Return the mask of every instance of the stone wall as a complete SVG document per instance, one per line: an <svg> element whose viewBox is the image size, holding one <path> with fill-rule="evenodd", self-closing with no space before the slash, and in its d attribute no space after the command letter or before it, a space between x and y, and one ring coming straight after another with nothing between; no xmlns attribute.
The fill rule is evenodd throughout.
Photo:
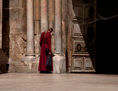
<svg viewBox="0 0 118 91"><path fill-rule="evenodd" d="M10 45L9 50L9 64L10 64L9 68L9 72L16 72L21 70L19 69L18 69L21 65L21 68L23 68L23 64L21 63L21 59L25 56L26 50L26 41L27 43L26 36L26 0L10 0L9 5L9 16L10 28L9 38L10 37L9 47Z"/></svg>
<svg viewBox="0 0 118 91"><path fill-rule="evenodd" d="M34 15L33 19L34 18L32 22L34 23L34 31L33 29L34 33L34 41L33 39L34 43L35 60L36 61L31 62L30 60L28 63L27 59L25 62L24 59L26 57L27 53L26 54L27 46L27 27L26 29L27 23L27 10L26 12L27 5L26 7L27 0L10 0L10 50L9 54L10 52L9 62L10 66L9 64L9 72L37 72L38 68L36 67L38 67L39 55L40 54L39 51L39 46L40 30L40 16L39 12L40 8L39 3L40 5L40 0L34 0Z"/></svg>
<svg viewBox="0 0 118 91"><path fill-rule="evenodd" d="M38 66L40 51L39 41L41 33L41 0L33 0L34 2L34 8L33 6L34 14L33 18L34 26L33 24L34 30L33 29L34 35L34 49L35 61L31 62L26 61L22 61L25 56L26 58L27 40L27 18L26 14L27 14L26 8L27 8L26 4L27 0L4 0L5 1L9 1L9 7L6 8L7 12L8 10L7 22L4 23L7 25L4 25L5 30L6 30L4 35L7 37L4 37L5 42L3 42L4 48L5 49L9 49L7 51L9 59L9 72L37 72L38 70ZM52 34L52 50L54 54L56 50L56 48L55 47L57 46L59 49L59 50L61 49L62 53L65 56L67 56L66 54L65 54L68 49L68 58L66 58L70 60L65 60L67 64L67 68L71 67L71 61L70 61L72 57L71 55L72 55L72 33L78 33L82 32L80 30L79 24L75 24L74 25L73 20L75 16L75 13L73 9L73 0L62 0L60 5L59 5L60 9L55 8L55 0L47 0L48 6L46 6L47 11L46 13L47 21L44 21L49 24L47 25L50 29L51 26L54 30ZM61 41L60 45L57 45L56 46L55 45L56 39L58 40L58 38L55 37L56 33L55 32L55 20L59 26L57 24L56 28L57 27L56 29L59 29L59 33L61 37L59 40L61 40ZM2 13L0 13L0 47L1 49L1 43L2 43L1 39L2 39L1 35L2 29L2 20L1 15ZM2 8L1 2L2 0L0 0L0 12L1 12ZM60 18L59 21L56 21L56 18ZM60 13L55 14L55 11L60 12ZM56 3L57 4L58 6L58 3ZM45 11L45 6L44 9ZM58 1L60 0L56 0ZM56 63L56 60L55 61Z"/></svg>
<svg viewBox="0 0 118 91"><path fill-rule="evenodd" d="M39 60L39 56L40 52L39 42L41 31L41 10L40 12L41 7L41 5L40 7L41 1L39 0L34 0L34 43L35 43L34 47L35 55L35 60L32 64L32 62L26 63L28 62L24 62L21 60L25 57L26 53L26 45L27 41L26 32L27 34L26 25L26 6L26 0L10 0L10 5L9 9L10 13L10 42L9 61L10 65L9 72L37 72L38 68L37 70ZM63 19L61 21L62 27L60 28L62 33L61 37L62 36L63 36L62 41L62 47L63 53L65 56L66 44L66 39L67 21L66 15L67 13L67 0L62 0L61 4L62 4L61 10L62 14L61 18ZM48 3L47 10L48 11L47 15L48 19L47 18L48 26L53 28L54 30L55 28L55 0L50 0L52 1L46 2ZM52 35L52 49L53 53L55 53L55 29Z"/></svg>
<svg viewBox="0 0 118 91"><path fill-rule="evenodd" d="M26 5L26 0L10 0L9 4L10 3L9 9L10 8L9 10L10 14L9 13L10 21L10 42L9 46L10 44L10 49L9 54L10 52L10 58L15 61L17 61L21 59L25 54L26 46L26 13L25 15L26 10L26 6L25 3Z"/></svg>

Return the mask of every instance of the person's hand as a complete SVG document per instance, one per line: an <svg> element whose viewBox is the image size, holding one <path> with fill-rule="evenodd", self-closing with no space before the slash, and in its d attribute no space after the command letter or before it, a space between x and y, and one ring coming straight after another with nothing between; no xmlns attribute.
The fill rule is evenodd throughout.
<svg viewBox="0 0 118 91"><path fill-rule="evenodd" d="M49 52L49 55L51 55L51 52Z"/></svg>

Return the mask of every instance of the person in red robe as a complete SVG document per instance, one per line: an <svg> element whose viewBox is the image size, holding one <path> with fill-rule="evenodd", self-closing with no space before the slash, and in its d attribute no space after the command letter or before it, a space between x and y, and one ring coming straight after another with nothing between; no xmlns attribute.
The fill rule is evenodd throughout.
<svg viewBox="0 0 118 91"><path fill-rule="evenodd" d="M47 72L52 72L53 70L53 62L52 65L52 70L47 69L46 66L47 57L48 57L45 52L45 51L48 47L49 51L49 55L50 55L52 54L51 49L51 32L54 30L51 28L49 29L45 32L43 32L41 33L40 42L41 51L39 63L38 70L40 72L44 72L42 73Z"/></svg>

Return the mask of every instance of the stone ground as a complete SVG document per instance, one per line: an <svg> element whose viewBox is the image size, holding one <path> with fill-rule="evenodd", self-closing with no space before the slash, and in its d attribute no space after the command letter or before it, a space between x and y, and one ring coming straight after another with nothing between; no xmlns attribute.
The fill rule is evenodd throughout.
<svg viewBox="0 0 118 91"><path fill-rule="evenodd" d="M0 91L118 91L118 75L104 74L73 74L75 73L67 74L43 74L35 73L37 74L31 73L8 73L6 74L0 74Z"/></svg>

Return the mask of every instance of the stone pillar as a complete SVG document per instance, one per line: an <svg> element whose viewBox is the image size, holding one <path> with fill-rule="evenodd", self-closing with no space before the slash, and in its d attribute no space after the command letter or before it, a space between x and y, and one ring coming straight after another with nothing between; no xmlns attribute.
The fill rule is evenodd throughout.
<svg viewBox="0 0 118 91"><path fill-rule="evenodd" d="M49 28L50 27L54 28L54 15L55 5L54 7L55 3L54 4L55 0L48 0L48 15L49 19L48 17L49 24Z"/></svg>
<svg viewBox="0 0 118 91"><path fill-rule="evenodd" d="M34 56L34 35L33 28L34 30L33 23L33 0L27 0L27 50L26 55L29 56Z"/></svg>
<svg viewBox="0 0 118 91"><path fill-rule="evenodd" d="M56 47L55 53L60 54L62 53L62 45L61 42L62 44L61 35L61 28L62 30L61 23L62 19L61 14L61 0L55 0L55 49Z"/></svg>
<svg viewBox="0 0 118 91"><path fill-rule="evenodd" d="M40 7L41 3L40 4L41 0L34 0L34 30L35 38L34 36L35 46L35 56L36 54L35 59L36 61L35 66L38 73L38 68L40 56L40 47L39 43L40 39L40 35L41 31L40 26L40 9L41 11Z"/></svg>
<svg viewBox="0 0 118 91"><path fill-rule="evenodd" d="M34 0L34 29L35 33L34 31L35 37L35 41L34 39L35 43L35 52L37 56L39 56L40 50L39 42L40 40L40 31L41 33L40 28L40 0Z"/></svg>
<svg viewBox="0 0 118 91"><path fill-rule="evenodd" d="M67 12L68 14L67 9L67 0L62 0L62 52L65 54L67 47L67 35L66 37L67 33L68 26L67 24L68 22L67 21L68 17L67 19L68 15Z"/></svg>
<svg viewBox="0 0 118 91"><path fill-rule="evenodd" d="M65 57L66 56L62 55L62 25L61 27L62 23L62 12L61 14L62 10L62 1L60 0L55 0L55 50L56 48L55 53L56 53L54 57L53 58L53 69L54 67L53 73L65 73L66 72Z"/></svg>
<svg viewBox="0 0 118 91"><path fill-rule="evenodd" d="M37 72L37 68L36 68L32 65L36 65L36 61L34 60L36 60L34 50L34 30L33 15L34 15L33 12L34 14L33 10L33 6L34 0L26 0L27 2L26 1L27 5L26 3L27 7L27 12L26 10L27 16L27 42L26 55L22 60L23 62L21 63L25 65L22 66L26 68L24 69L26 73L27 71L29 73L30 72ZM34 70L35 68L35 71Z"/></svg>
<svg viewBox="0 0 118 91"><path fill-rule="evenodd" d="M54 24L55 20L54 22L55 18L55 0L48 0L48 17L49 27L50 29L50 27L54 29ZM52 34L51 45L52 43L52 50L53 54L55 50L55 40L54 36L55 38L54 33L56 31L53 31Z"/></svg>
<svg viewBox="0 0 118 91"><path fill-rule="evenodd" d="M47 31L48 27L48 9L47 0L41 0L41 32Z"/></svg>

